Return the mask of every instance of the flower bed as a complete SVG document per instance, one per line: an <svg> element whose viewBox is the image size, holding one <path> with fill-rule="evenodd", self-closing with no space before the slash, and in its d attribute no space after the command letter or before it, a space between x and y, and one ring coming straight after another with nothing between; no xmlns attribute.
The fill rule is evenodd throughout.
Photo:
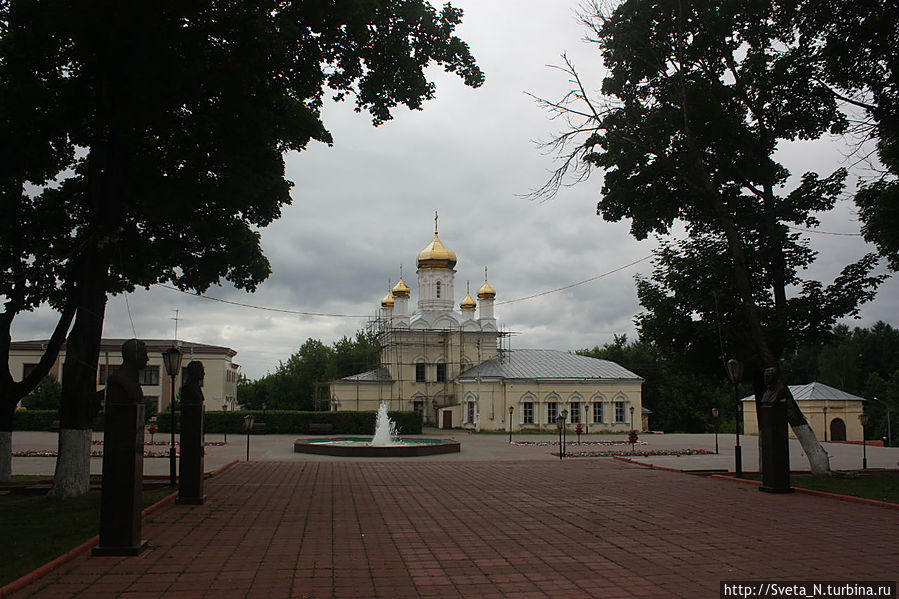
<svg viewBox="0 0 899 599"><path fill-rule="evenodd" d="M570 441L566 442L566 446L608 446L629 445L633 444L627 440L615 441L605 440L603 441L588 441L574 442ZM555 446L559 445L559 441L513 441L511 444L521 446ZM645 445L648 443L639 441L634 444Z"/></svg>
<svg viewBox="0 0 899 599"><path fill-rule="evenodd" d="M57 457L57 450L25 450L12 452L12 457ZM157 458L169 457L169 451L155 451L146 447L163 446L168 447L171 443L162 441L158 442L145 442L144 457ZM103 452L99 448L90 452L91 457L103 457ZM225 443L221 441L206 441L205 446L221 446ZM90 443L95 446L103 446L103 440L95 440ZM181 444L176 441L176 445Z"/></svg>
<svg viewBox="0 0 899 599"><path fill-rule="evenodd" d="M700 449L654 450L638 450L632 451L608 450L594 451L586 450L582 451L576 450L572 451L566 449L565 457L603 457L626 456L646 457L649 456L671 456L694 455L701 455L714 454L714 451ZM552 454L558 456L558 452Z"/></svg>

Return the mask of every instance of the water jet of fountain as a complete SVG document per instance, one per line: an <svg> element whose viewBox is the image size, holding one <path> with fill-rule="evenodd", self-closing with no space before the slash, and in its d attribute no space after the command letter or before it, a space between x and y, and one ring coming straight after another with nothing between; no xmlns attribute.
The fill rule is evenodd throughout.
<svg viewBox="0 0 899 599"><path fill-rule="evenodd" d="M379 407L378 414L377 414L375 431L370 444L372 446L394 446L399 444L397 439L396 424L388 417L388 406L387 402L382 402Z"/></svg>

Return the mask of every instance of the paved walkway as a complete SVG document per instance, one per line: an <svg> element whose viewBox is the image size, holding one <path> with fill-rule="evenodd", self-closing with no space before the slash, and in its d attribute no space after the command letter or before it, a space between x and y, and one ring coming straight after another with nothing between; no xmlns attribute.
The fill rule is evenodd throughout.
<svg viewBox="0 0 899 599"><path fill-rule="evenodd" d="M207 482L208 502L203 506L169 505L150 515L142 527L151 549L131 558L80 556L12 596L46 598L82 597L273 598L335 599L354 598L459 598L716 597L722 580L896 580L899 511L804 494L768 495L747 484L643 468L607 458L461 461L412 459L396 461L294 460L241 462Z"/></svg>

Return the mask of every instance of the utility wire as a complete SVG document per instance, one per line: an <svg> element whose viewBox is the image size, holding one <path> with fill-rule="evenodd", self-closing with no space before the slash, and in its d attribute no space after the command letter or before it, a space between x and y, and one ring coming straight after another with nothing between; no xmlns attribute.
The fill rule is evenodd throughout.
<svg viewBox="0 0 899 599"><path fill-rule="evenodd" d="M305 316L340 318L368 318L371 314L349 314L314 312L275 308L228 300L179 289L166 284L156 284L155 286L208 300L231 305L253 309L278 313ZM650 259L653 255L649 255L625 265L595 276L557 288L518 298L498 302L494 305L506 305L536 298L559 292L594 281L613 274Z"/></svg>

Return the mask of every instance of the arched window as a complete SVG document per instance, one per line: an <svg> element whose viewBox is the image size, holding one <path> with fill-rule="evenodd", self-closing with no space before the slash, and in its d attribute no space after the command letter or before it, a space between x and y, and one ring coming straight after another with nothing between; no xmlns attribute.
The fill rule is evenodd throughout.
<svg viewBox="0 0 899 599"><path fill-rule="evenodd" d="M436 285L436 298L439 299L441 298L441 282L437 280Z"/></svg>

